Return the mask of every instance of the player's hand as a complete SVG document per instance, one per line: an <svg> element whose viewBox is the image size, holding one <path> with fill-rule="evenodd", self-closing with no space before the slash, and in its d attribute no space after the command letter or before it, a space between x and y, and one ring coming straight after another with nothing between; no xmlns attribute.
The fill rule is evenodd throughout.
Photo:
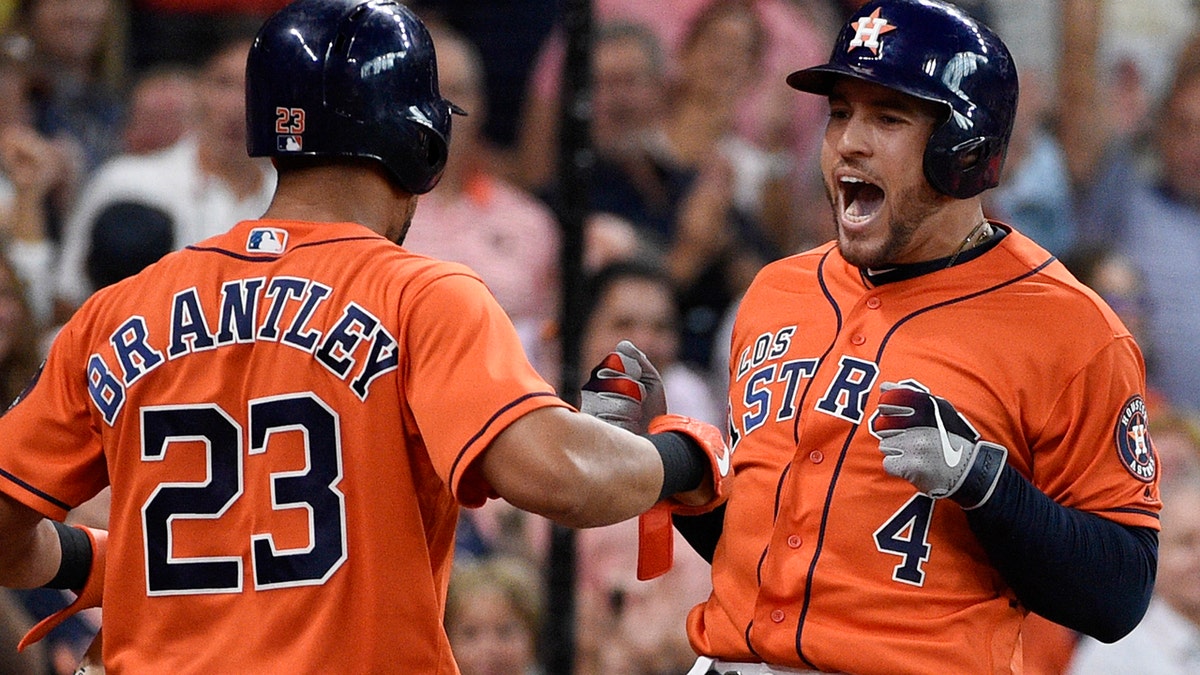
<svg viewBox="0 0 1200 675"><path fill-rule="evenodd" d="M645 355L629 341L621 341L592 371L589 380L582 386L580 411L637 434L646 434L651 419L666 413L666 398L661 376Z"/></svg>
<svg viewBox="0 0 1200 675"><path fill-rule="evenodd" d="M884 454L883 465L888 474L908 480L921 492L935 498L950 497L967 509L980 507L991 496L1007 456L1007 449L999 445L980 440L978 432L946 399L933 395L917 382L909 380L899 384L884 382L877 411L871 422L872 431L880 440L879 449Z"/></svg>

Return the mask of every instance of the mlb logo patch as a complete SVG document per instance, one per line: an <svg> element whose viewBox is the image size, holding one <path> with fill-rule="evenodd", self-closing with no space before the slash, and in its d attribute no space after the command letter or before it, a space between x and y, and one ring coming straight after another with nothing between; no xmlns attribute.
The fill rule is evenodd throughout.
<svg viewBox="0 0 1200 675"><path fill-rule="evenodd" d="M277 150L281 152L298 152L302 151L302 137L297 135L283 135L277 137Z"/></svg>
<svg viewBox="0 0 1200 675"><path fill-rule="evenodd" d="M246 252L279 254L284 252L286 248L288 233L284 230L276 228L255 228L250 232L246 246Z"/></svg>

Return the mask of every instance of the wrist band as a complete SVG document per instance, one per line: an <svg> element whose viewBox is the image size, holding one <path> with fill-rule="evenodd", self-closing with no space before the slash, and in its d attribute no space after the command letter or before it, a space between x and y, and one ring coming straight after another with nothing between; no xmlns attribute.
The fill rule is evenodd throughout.
<svg viewBox="0 0 1200 675"><path fill-rule="evenodd" d="M93 557L91 541L84 531L57 521L51 521L59 537L62 554L59 568L54 578L45 584L44 588L77 590L83 588L90 574Z"/></svg>
<svg viewBox="0 0 1200 675"><path fill-rule="evenodd" d="M659 500L667 498L677 493L695 489L700 486L708 470L708 462L703 450L690 436L676 432L667 432L647 435L659 453L663 464L664 478Z"/></svg>

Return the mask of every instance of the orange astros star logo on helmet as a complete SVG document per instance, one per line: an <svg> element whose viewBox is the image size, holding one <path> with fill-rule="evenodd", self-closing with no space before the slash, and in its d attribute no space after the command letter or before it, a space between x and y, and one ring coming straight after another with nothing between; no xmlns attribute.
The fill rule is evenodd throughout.
<svg viewBox="0 0 1200 675"><path fill-rule="evenodd" d="M881 9L877 7L870 16L861 18L851 23L856 32L854 37L849 43L847 51L853 50L857 47L867 47L877 56L880 45L880 37L885 33L896 30L896 26L890 24L888 20L880 17Z"/></svg>

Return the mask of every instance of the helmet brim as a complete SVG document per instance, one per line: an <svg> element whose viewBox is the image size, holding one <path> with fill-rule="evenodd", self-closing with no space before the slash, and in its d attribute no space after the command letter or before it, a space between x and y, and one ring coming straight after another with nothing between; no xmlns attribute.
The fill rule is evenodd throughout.
<svg viewBox="0 0 1200 675"><path fill-rule="evenodd" d="M949 109L950 105L946 100L930 92L907 86L902 86L893 81L889 81L872 71L835 63L829 63L796 71L787 76L786 81L788 85L799 91L826 96L830 95L838 81L844 78L849 78L880 85L909 96L939 104Z"/></svg>
<svg viewBox="0 0 1200 675"><path fill-rule="evenodd" d="M869 78L851 69L833 64L825 64L796 71L787 76L786 83L791 87L800 91L827 96L831 92L836 81L841 77L852 77L858 79L870 80Z"/></svg>

